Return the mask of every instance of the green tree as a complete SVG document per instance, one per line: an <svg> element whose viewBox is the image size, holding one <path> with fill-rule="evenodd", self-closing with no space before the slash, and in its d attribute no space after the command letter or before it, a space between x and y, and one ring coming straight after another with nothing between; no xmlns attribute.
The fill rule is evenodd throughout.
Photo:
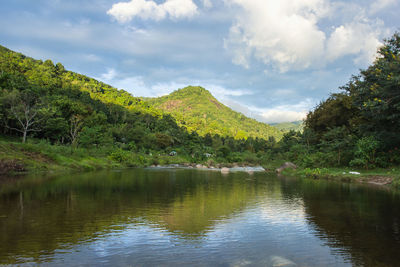
<svg viewBox="0 0 400 267"><path fill-rule="evenodd" d="M25 143L27 136L29 132L36 132L41 130L39 123L43 118L40 117L41 113L42 104L37 93L33 90L27 89L22 92L14 89L14 90L4 93L2 97L2 101L4 106L8 107L8 117L16 121L15 126L11 126L7 123L5 126L10 129L20 132L22 135L22 142Z"/></svg>

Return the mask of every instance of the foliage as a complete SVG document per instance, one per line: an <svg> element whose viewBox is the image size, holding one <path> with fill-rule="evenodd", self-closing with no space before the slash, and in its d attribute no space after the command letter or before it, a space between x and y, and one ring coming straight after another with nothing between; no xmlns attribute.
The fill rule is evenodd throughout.
<svg viewBox="0 0 400 267"><path fill-rule="evenodd" d="M368 136L370 137L364 137L358 140L356 146L355 159L350 162L350 165L355 166L364 166L367 170L370 166L375 167L376 159L376 152L379 147L379 142L372 136Z"/></svg>
<svg viewBox="0 0 400 267"><path fill-rule="evenodd" d="M42 61L33 59L0 46L0 115L1 133L8 136L16 136L23 132L23 139L45 140L48 144L66 146L75 153L84 149L105 149L110 152L100 154L117 164L137 166L145 165L152 161L149 155L160 157L153 162L165 163L182 161L189 162L203 162L207 160L206 153L216 156L215 163L240 161L259 162L261 157L257 157L251 153L265 153L275 146L282 134L276 129L248 118L241 114L233 111L220 103L205 89L198 87L189 87L175 92L169 96L145 101L129 94L86 76L66 70L61 63L54 64L51 60ZM167 112L161 109L167 105L171 105L182 100L188 110L181 110L177 113ZM21 115L30 114L30 127L21 128ZM167 156L173 150L177 151L179 156L172 159Z"/></svg>

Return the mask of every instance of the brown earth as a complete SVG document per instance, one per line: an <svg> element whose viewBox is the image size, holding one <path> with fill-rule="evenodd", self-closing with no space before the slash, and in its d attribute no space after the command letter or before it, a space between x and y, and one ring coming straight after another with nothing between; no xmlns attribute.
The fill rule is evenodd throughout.
<svg viewBox="0 0 400 267"><path fill-rule="evenodd" d="M3 175L12 172L23 172L26 170L24 164L15 159L3 159L1 160L0 161L0 175Z"/></svg>
<svg viewBox="0 0 400 267"><path fill-rule="evenodd" d="M161 108L165 109L169 111L173 110L180 106L181 106L183 101L181 100L170 100L161 105Z"/></svg>
<svg viewBox="0 0 400 267"><path fill-rule="evenodd" d="M387 185L392 183L393 182L393 178L384 176L380 176L376 175L377 176L369 176L365 178L364 182L371 184L378 185Z"/></svg>

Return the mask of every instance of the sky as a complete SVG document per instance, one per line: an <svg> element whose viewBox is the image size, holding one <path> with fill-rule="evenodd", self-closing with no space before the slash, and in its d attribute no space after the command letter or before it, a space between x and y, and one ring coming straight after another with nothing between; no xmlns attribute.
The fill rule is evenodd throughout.
<svg viewBox="0 0 400 267"><path fill-rule="evenodd" d="M61 62L67 69L90 76L137 96L149 97L162 96L189 85L199 85L209 90L217 99L235 110L261 121L270 123L300 120L319 103L348 82L350 78L373 62L379 46L396 31L400 30L400 0L350 0L344 1L320 0L115 0L0 0L0 44L18 52L37 59L51 59L54 63Z"/></svg>

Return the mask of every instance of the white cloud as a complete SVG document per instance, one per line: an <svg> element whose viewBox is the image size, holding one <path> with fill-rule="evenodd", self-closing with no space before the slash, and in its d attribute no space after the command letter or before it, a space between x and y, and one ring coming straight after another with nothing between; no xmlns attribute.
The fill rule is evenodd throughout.
<svg viewBox="0 0 400 267"><path fill-rule="evenodd" d="M261 121L268 123L273 123L290 122L302 120L305 118L309 110L314 106L316 101L310 98L307 98L295 104L289 105L280 105L270 108L265 108L249 107L249 109L260 114Z"/></svg>
<svg viewBox="0 0 400 267"><path fill-rule="evenodd" d="M349 55L354 55L355 57L354 61L357 65L370 63L375 59L377 48L383 44L379 40L379 38L382 34L383 22L379 21L373 23L366 18L361 17L349 23L340 26L335 29L327 42L327 54L328 60L333 61L341 57Z"/></svg>
<svg viewBox="0 0 400 267"><path fill-rule="evenodd" d="M227 6L239 7L235 14L235 21L230 30L229 37L224 40L224 46L233 56L232 62L249 69L253 58L281 72L286 72L290 70L303 70L309 68L318 68L342 57L351 55L356 65L370 63L376 55L377 47L381 45L380 39L386 32L382 21L375 19L371 19L366 16L368 7L338 1L334 2L329 0L282 0L278 1L270 0L234 0L225 2ZM379 0L380 8L393 4L393 0ZM330 23L334 31L327 30ZM325 28L320 27L322 23ZM347 15L351 12L351 17Z"/></svg>
<svg viewBox="0 0 400 267"><path fill-rule="evenodd" d="M188 18L194 16L197 12L197 7L195 3L191 0L166 0L163 4L158 4L151 0L132 0L129 2L120 2L113 5L111 9L107 11L107 15L108 14L116 19L119 23L125 23L131 21L134 17L138 17L142 19L149 19L158 21L166 18L167 16L174 19Z"/></svg>
<svg viewBox="0 0 400 267"><path fill-rule="evenodd" d="M326 14L329 10L325 0L304 0L300 1L284 0L279 1L269 0L234 0L232 1L243 10L237 14L235 24L231 27L229 38L225 40L225 47L229 48L233 46L233 51L234 57L233 62L248 67L250 58L252 56L266 64L271 64L276 67L282 72L292 69L303 69L308 67L316 61L322 56L324 49L325 33L319 29L317 25L318 19Z"/></svg>
<svg viewBox="0 0 400 267"><path fill-rule="evenodd" d="M271 109L262 113L263 121L267 123L274 123L291 122L303 120L306 116L307 115L307 111L300 111L300 112L288 110L278 110L280 109L275 110Z"/></svg>
<svg viewBox="0 0 400 267"><path fill-rule="evenodd" d="M116 78L117 74L116 70L111 68L109 69L108 69L106 73L102 74L101 75L99 79L105 82L110 82L114 79Z"/></svg>

